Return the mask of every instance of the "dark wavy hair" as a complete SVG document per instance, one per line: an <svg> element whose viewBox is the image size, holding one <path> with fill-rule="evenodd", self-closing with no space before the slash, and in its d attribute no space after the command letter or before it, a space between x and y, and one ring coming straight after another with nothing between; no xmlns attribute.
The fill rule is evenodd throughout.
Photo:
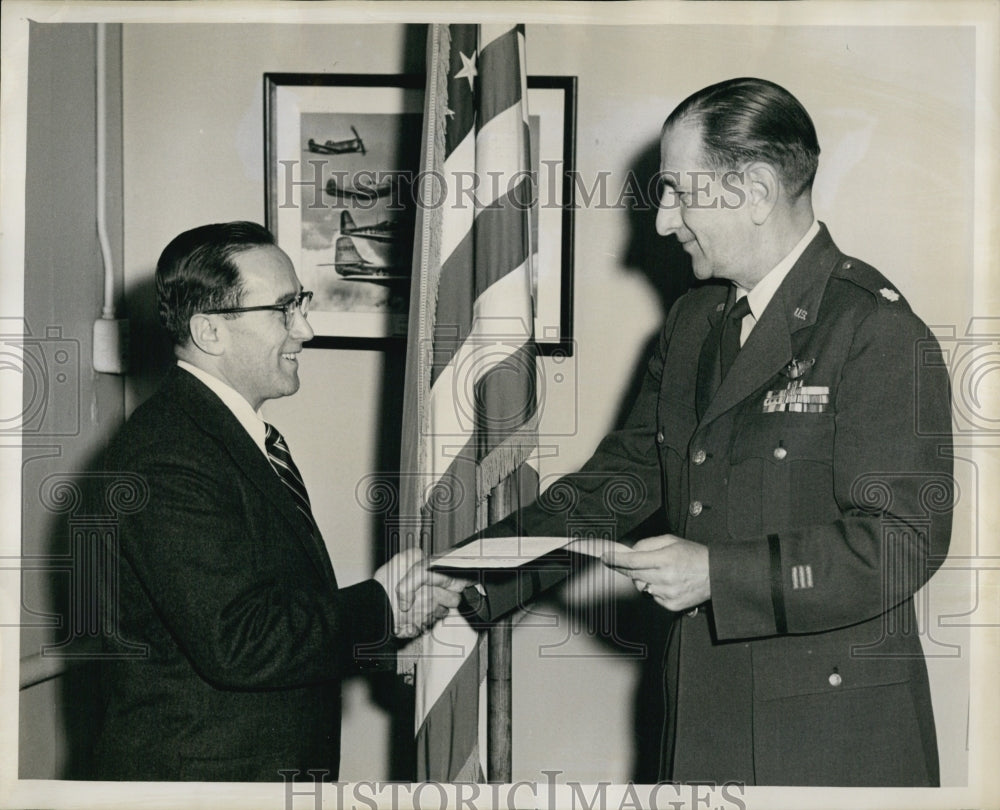
<svg viewBox="0 0 1000 810"><path fill-rule="evenodd" d="M238 221L205 225L185 232L174 238L163 251L158 261L155 276L158 311L161 322L178 346L186 345L190 339L189 321L193 315L206 310L236 307L240 306L244 289L239 270L233 259L238 254L255 247L275 244L274 237L267 229L253 222Z"/></svg>
<svg viewBox="0 0 1000 810"><path fill-rule="evenodd" d="M737 170L750 162L763 161L775 167L785 188L793 199L810 189L815 177L820 149L813 122L805 109L793 95L775 83L757 78L735 78L712 85L694 93L678 105L664 123L664 130L683 121L698 126L701 134L703 153L713 170Z"/></svg>

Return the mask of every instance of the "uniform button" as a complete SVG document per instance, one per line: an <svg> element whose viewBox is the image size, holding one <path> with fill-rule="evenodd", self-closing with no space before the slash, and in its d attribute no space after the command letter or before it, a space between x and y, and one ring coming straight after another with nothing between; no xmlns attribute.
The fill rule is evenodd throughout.
<svg viewBox="0 0 1000 810"><path fill-rule="evenodd" d="M701 501L695 500L690 503L689 510L690 515L696 517L701 514L703 510L703 505Z"/></svg>
<svg viewBox="0 0 1000 810"><path fill-rule="evenodd" d="M778 447L774 449L773 454L774 458L778 460L783 460L787 455L787 449L783 447Z"/></svg>
<svg viewBox="0 0 1000 810"><path fill-rule="evenodd" d="M842 676L838 673L835 672L829 675L828 681L831 686L835 687L839 687L842 683Z"/></svg>
<svg viewBox="0 0 1000 810"><path fill-rule="evenodd" d="M659 444L663 444L665 439L664 433L662 431L658 431L656 435L656 442Z"/></svg>
<svg viewBox="0 0 1000 810"><path fill-rule="evenodd" d="M704 463L707 457L706 450L700 449L695 451L692 457L692 460L695 465L700 465Z"/></svg>

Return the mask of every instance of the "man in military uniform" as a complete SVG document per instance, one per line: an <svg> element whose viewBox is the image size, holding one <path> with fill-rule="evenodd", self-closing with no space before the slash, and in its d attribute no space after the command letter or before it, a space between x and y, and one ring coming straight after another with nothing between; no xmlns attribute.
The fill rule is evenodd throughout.
<svg viewBox="0 0 1000 810"><path fill-rule="evenodd" d="M939 347L894 286L875 269L840 252L812 210L811 190L820 151L811 119L801 104L782 87L757 79L734 79L697 91L668 116L662 135L659 234L677 238L690 256L699 285L680 298L670 312L626 425L605 438L582 470L559 481L558 490L575 497L545 498L516 516L521 534L552 535L586 524L588 514L605 522L613 487L631 486L633 503L615 513L620 537L663 508L670 534L647 538L604 560L674 615L663 663L667 705L660 779L780 785L938 785L939 777L934 718L912 599L948 553L952 508L950 443L917 433L918 395L921 421L950 436L950 387L942 364L929 363Z"/></svg>

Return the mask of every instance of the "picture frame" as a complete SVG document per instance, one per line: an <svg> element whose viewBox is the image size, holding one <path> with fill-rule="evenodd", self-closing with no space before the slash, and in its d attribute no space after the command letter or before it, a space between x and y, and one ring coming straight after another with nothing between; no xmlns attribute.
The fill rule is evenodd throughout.
<svg viewBox="0 0 1000 810"><path fill-rule="evenodd" d="M264 131L266 223L282 249L291 257L304 287L315 292L309 321L317 336L308 345L331 348L380 348L406 337L416 203L411 185L419 170L425 76L416 74L342 74L264 73ZM541 354L573 354L573 228L576 127L576 76L528 76L528 94L533 166L538 185L532 216L532 241L536 288L535 336Z"/></svg>

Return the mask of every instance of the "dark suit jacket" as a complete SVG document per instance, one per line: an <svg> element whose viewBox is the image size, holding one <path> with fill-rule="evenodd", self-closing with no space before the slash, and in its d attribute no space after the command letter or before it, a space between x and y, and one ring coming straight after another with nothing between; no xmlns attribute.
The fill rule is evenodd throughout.
<svg viewBox="0 0 1000 810"><path fill-rule="evenodd" d="M340 590L321 538L313 534L262 452L219 398L189 373L175 368L157 393L134 413L108 450L106 470L141 476L141 508L129 508L110 543L113 577L109 615L118 615L114 631L106 638L106 650L123 656L106 664L104 674L105 720L98 742L98 779L239 781L282 780L281 769L323 769L336 779L340 749L340 679L351 670L392 667L391 610L382 586L371 580Z"/></svg>
<svg viewBox="0 0 1000 810"><path fill-rule="evenodd" d="M949 544L952 505L949 383L937 343L889 281L871 267L840 253L823 226L779 288L721 385L717 345L730 285L710 284L686 293L671 310L625 428L606 437L581 471L557 481L534 506L515 516L524 534L578 534L612 525L620 538L661 507L672 533L709 546L711 603L675 619L664 659L668 720L661 777L677 781L738 780L748 784L930 785L938 783L937 749L927 678L911 597L942 562Z"/></svg>

